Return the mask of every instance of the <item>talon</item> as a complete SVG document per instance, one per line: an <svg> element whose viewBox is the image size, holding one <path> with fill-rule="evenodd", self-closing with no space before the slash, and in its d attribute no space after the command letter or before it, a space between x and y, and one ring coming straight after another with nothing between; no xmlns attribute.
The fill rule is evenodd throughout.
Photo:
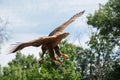
<svg viewBox="0 0 120 80"><path fill-rule="evenodd" d="M57 63L61 65L63 63L61 61L57 61Z"/></svg>
<svg viewBox="0 0 120 80"><path fill-rule="evenodd" d="M62 54L62 55L64 59L68 59L70 57L68 55L64 54Z"/></svg>
<svg viewBox="0 0 120 80"><path fill-rule="evenodd" d="M39 58L38 61L39 64L42 60L42 58Z"/></svg>
<svg viewBox="0 0 120 80"><path fill-rule="evenodd" d="M60 60L57 59L55 60L54 61L61 65L62 63Z"/></svg>

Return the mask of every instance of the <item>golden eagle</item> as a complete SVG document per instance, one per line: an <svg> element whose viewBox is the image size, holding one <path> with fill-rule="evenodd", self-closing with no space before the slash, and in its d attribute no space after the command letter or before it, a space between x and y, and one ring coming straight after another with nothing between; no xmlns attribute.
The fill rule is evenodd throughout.
<svg viewBox="0 0 120 80"><path fill-rule="evenodd" d="M12 50L12 54L13 53L26 47L31 46L37 47L41 46L42 52L42 54L40 58L39 57L39 61L41 61L43 57L47 50L49 51L50 58L54 61L59 62L57 63L62 64L62 62L60 60L56 59L54 55L55 55L55 53L60 57L62 57L66 59L68 58L68 55L64 54L61 53L59 49L59 46L58 45L61 40L65 38L69 35L69 32L62 33L62 32L68 25L74 21L84 13L86 11L81 11L83 12L80 12L76 14L67 21L52 31L49 35L50 36L44 36L34 40L22 43L18 45L13 49L15 50Z"/></svg>

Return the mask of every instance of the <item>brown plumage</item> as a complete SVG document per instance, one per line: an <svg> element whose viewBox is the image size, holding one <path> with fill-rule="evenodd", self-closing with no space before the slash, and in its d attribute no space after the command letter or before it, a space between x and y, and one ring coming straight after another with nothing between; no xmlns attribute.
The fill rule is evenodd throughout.
<svg viewBox="0 0 120 80"><path fill-rule="evenodd" d="M74 21L84 13L84 11L83 11L81 12L80 12L75 15L67 21L52 31L49 35L49 36L40 37L40 38L30 41L22 43L15 47L15 49L11 52L13 53L26 47L31 46L37 47L42 46L41 48L42 50L42 54L40 59L39 57L39 61L41 61L47 49L49 52L49 54L52 60L57 61L60 65L62 62L60 60L56 59L54 55L55 55L55 52L60 58L61 56L65 58L65 59L69 57L65 54L62 54L59 49L59 46L58 45L61 40L65 38L69 35L69 32L62 33L62 32L68 25Z"/></svg>

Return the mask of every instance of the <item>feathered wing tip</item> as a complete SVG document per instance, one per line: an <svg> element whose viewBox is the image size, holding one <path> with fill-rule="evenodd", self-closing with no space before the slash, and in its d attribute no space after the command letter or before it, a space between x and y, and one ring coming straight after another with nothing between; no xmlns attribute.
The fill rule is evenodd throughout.
<svg viewBox="0 0 120 80"><path fill-rule="evenodd" d="M11 44L10 51L9 49L9 54L14 53L16 48L21 44L23 43L17 43L15 44Z"/></svg>
<svg viewBox="0 0 120 80"><path fill-rule="evenodd" d="M13 51L19 44L10 44L10 46L7 54L11 54Z"/></svg>
<svg viewBox="0 0 120 80"><path fill-rule="evenodd" d="M61 33L65 28L79 17L83 15L85 11L84 9L83 11L78 13L74 15L72 16L74 17L72 17L61 25L53 30L49 35L50 36L51 36Z"/></svg>
<svg viewBox="0 0 120 80"><path fill-rule="evenodd" d="M79 17L82 16L85 11L84 9L83 11L76 14L72 17L70 18L73 20L74 20Z"/></svg>
<svg viewBox="0 0 120 80"><path fill-rule="evenodd" d="M27 43L21 43L17 44L14 44L15 46L14 45L10 51L10 53L13 53L22 49L25 47L29 46L28 45Z"/></svg>

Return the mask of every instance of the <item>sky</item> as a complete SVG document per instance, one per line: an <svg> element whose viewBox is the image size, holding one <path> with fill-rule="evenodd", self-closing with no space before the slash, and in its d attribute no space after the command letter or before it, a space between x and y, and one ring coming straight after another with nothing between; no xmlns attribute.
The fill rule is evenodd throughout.
<svg viewBox="0 0 120 80"><path fill-rule="evenodd" d="M66 38L68 41L80 46L84 47L88 46L84 43L89 40L91 30L91 26L87 25L87 19L86 17L90 14L92 14L96 11L94 10L98 10L99 6L99 4L105 4L108 0L67 0L59 0L61 1L55 0L0 0L0 16L4 21L8 21L7 29L9 38L7 42L2 45L2 52L0 55L0 63L3 67L4 66L10 61L15 58L15 53L13 54L8 54L9 50L14 46L10 44L14 44L17 42L22 42L29 41L42 36L47 36L52 30L60 25L66 21L70 18L75 14L81 11L85 10L85 11L84 15L83 15L74 22L67 27L64 31L69 32L70 32L70 36L69 36ZM30 54L34 54L37 58L39 57L38 54L40 50L40 47L36 48L32 47L30 47L23 49L21 52L26 55ZM92 30L94 30L93 28Z"/></svg>

